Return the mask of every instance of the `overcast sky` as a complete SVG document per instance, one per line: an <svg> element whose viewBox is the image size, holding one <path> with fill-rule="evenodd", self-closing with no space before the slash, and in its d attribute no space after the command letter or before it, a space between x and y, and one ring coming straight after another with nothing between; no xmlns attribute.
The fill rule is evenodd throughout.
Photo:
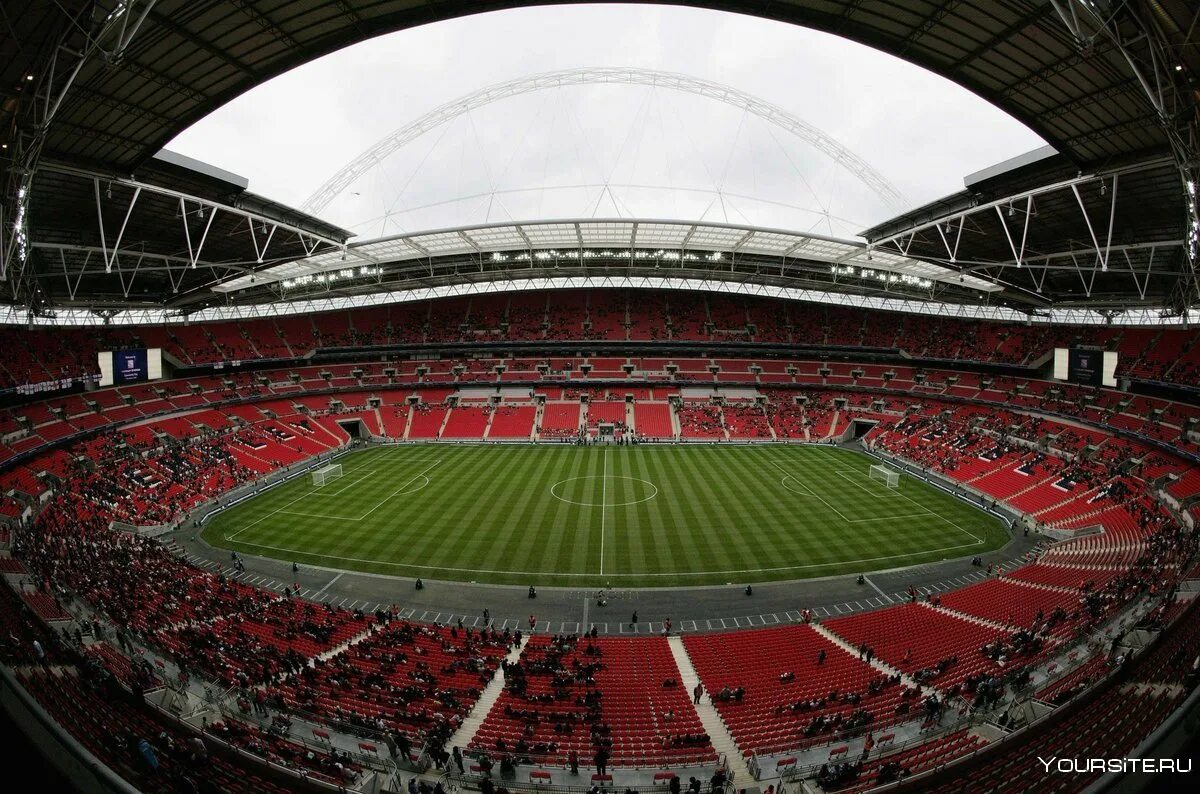
<svg viewBox="0 0 1200 794"><path fill-rule="evenodd" d="M322 183L377 140L448 101L498 82L546 71L597 66L625 66L676 72L722 83L778 105L863 158L900 190L912 207L962 188L962 176L1042 145L1034 133L968 91L898 59L828 34L745 16L677 7L595 5L532 8L486 14L421 27L355 45L259 86L186 131L167 147L250 178L251 191L299 207ZM895 213L872 190L805 141L738 109L716 101L658 88L616 85L555 88L495 102L459 117L411 142L337 197L320 215L366 236L515 219L624 216L720 220L848 236Z"/></svg>

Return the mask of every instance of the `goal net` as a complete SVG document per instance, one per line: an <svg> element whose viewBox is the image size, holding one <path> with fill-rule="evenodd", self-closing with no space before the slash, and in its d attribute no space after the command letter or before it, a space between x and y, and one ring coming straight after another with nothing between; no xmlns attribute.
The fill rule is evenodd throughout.
<svg viewBox="0 0 1200 794"><path fill-rule="evenodd" d="M329 464L313 471L312 476L314 486L320 487L332 480L339 479L342 475L342 464Z"/></svg>
<svg viewBox="0 0 1200 794"><path fill-rule="evenodd" d="M885 465L871 465L869 473L870 479L884 483L889 488L895 488L899 487L900 472Z"/></svg>

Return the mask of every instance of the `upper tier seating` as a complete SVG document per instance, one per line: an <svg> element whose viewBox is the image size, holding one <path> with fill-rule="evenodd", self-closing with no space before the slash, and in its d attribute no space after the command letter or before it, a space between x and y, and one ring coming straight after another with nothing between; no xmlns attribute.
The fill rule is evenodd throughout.
<svg viewBox="0 0 1200 794"><path fill-rule="evenodd" d="M0 389L64 378L96 378L97 352L134 346L159 347L182 364L302 357L315 349L437 342L549 339L655 340L792 342L813 345L859 345L887 349L901 348L913 357L1030 365L1060 344L1086 344L1121 352L1118 375L1195 385L1200 367L1200 330L1175 328L1051 327L906 315L816 304L808 305L722 294L611 290L583 290L459 298L289 317L176 325L62 329L13 327L0 330L0 342L9 353L0 366Z"/></svg>

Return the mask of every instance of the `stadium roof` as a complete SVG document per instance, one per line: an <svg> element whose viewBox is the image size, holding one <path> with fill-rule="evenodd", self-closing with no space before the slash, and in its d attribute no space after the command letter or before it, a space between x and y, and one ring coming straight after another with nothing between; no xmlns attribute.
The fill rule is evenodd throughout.
<svg viewBox="0 0 1200 794"><path fill-rule="evenodd" d="M574 220L497 224L399 235L352 244L346 250L326 252L234 278L211 288L240 302L309 298L316 294L350 295L384 290L393 291L481 280L518 280L599 273L629 277L650 276L764 284L800 289L813 289L978 303L981 295L1002 289L988 280L963 275L953 269L882 250L872 252L863 244L810 234L725 224L635 219L580 219Z"/></svg>
<svg viewBox="0 0 1200 794"><path fill-rule="evenodd" d="M1007 285L1016 301L1022 292L1036 304L1118 310L1138 305L1163 306L1188 274L1181 220L1185 212L1175 162L1164 156L1109 166L1093 172L1082 172L1060 154L1008 169L991 169L962 191L910 211L861 232L874 249L896 252Z"/></svg>
<svg viewBox="0 0 1200 794"><path fill-rule="evenodd" d="M321 234L319 221L240 192L232 196L252 206L243 216L221 210L234 225L218 231L218 238L247 245L254 255L223 250L212 263L197 255L191 227L166 223L122 226L124 189L155 194L150 185L185 194L153 157L176 134L239 94L297 65L368 37L440 19L518 5L510 0L420 4L405 0L64 0L54 3L7 3L8 36L0 46L0 140L11 159L2 225L18 232L0 241L4 264L13 263L6 299L36 306L88 301L101 305L117 299L169 303L185 284L177 266L200 270L211 264L209 279L226 278L215 266L223 264L254 270L338 246L337 233ZM1114 239L1155 243L1187 240L1195 208L1186 206L1184 181L1195 180L1196 77L1200 72L1196 5L1190 0L879 0L783 0L765 5L744 0L716 0L698 5L774 18L828 31L910 60L963 85L1028 125L1062 155L1051 166L1060 173L1100 174L1151 161L1162 165L1122 174L1122 186L1138 202L1128 220L1118 216ZM1106 273L1111 261L1105 218L1083 237L1069 200L1038 202L1038 224L1062 215L1063 223L1047 224L1035 250L1044 255L1062 253L1088 240L1098 259L1084 271ZM1165 278L1128 279L1102 288L1103 304L1158 302L1181 308L1195 299L1195 276L1181 247ZM104 268L86 274L74 291L63 288L73 271L61 248L39 249L38 244L66 239L83 249L100 249ZM1033 280L999 278L1015 292L1039 290L1046 305L1091 300L1054 275L1032 289ZM145 293L126 289L139 250L161 262L163 277L155 281L143 272ZM83 195L59 178L65 172L92 186L94 204L116 216L102 227L78 200ZM907 256L957 260L926 233L908 243ZM973 272L990 278L987 262L1004 255L998 226L989 237L990 252L971 257ZM898 222L873 230L882 249L916 230ZM1024 268L1025 247L1010 246L1014 265ZM114 257L109 238L122 229L119 248L128 252ZM923 208L910 219L931 218L937 208ZM266 257L255 234L272 239ZM1150 272L1166 264L1158 254ZM57 215L59 201L72 211Z"/></svg>

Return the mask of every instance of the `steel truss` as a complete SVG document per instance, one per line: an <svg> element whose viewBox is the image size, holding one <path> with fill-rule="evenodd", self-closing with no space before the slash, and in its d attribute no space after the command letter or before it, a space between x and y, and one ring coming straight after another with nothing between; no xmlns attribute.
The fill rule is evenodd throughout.
<svg viewBox="0 0 1200 794"><path fill-rule="evenodd" d="M862 158L839 143L826 133L776 105L726 85L681 74L654 70L622 67L569 69L532 75L486 87L446 103L391 133L357 156L313 193L301 207L306 212L319 213L339 194L388 156L430 131L476 109L504 99L528 93L569 86L612 84L651 86L710 98L757 116L814 146L866 185L888 205L897 210L903 207L905 200L901 192Z"/></svg>
<svg viewBox="0 0 1200 794"><path fill-rule="evenodd" d="M30 225L29 204L43 146L54 119L84 66L94 60L119 61L158 0L110 0L106 2L83 3L76 14L70 13L66 4L55 3L66 17L63 35L29 75L34 87L32 97L20 105L11 155L12 161L0 207L0 281L7 281L12 299L25 297L31 304L36 294L26 268L30 246L29 231Z"/></svg>
<svg viewBox="0 0 1200 794"><path fill-rule="evenodd" d="M1141 300L1145 301L1151 275L1171 274L1171 254L1185 249L1186 239L1176 239L1126 244L1112 244L1121 177L1162 166L1167 161L1159 159L1105 172L1083 175L971 206L907 228L903 231L871 241L869 246L872 250L895 252L909 258L914 243L935 234L945 251L945 256L921 255L922 259L956 268L960 273L979 276L1031 296L1041 296L1048 272L1062 270L1073 271L1077 274L1086 297L1091 298L1097 273L1123 272L1128 274ZM1072 194L1088 233L1087 246L1062 251L1029 253L1027 247L1030 230L1038 223L1037 198L1061 192ZM989 218L993 215L999 221L1011 259L979 260L961 254L964 235L977 235L982 225L971 222L973 218ZM1081 195L1082 189L1098 190L1107 198L1108 214L1090 212Z"/></svg>
<svg viewBox="0 0 1200 794"><path fill-rule="evenodd" d="M1097 41L1102 39L1112 44L1122 56L1155 113L1165 134L1180 175L1186 210L1184 245L1188 271L1181 275L1168 302L1173 311L1184 314L1193 306L1200 305L1200 205L1197 200L1197 183L1200 179L1200 105L1190 82L1193 78L1175 53L1191 32L1169 31L1163 26L1168 23L1155 10L1153 0L1114 2L1110 0L1051 0L1054 9L1082 52L1090 52Z"/></svg>
<svg viewBox="0 0 1200 794"><path fill-rule="evenodd" d="M128 300L138 274L165 273L174 293L178 293L186 272L207 268L212 276L205 289L235 275L253 275L260 265L293 258L284 255L272 260L272 243L286 235L300 244L306 257L338 250L363 263L375 263L370 256L347 248L343 241L235 206L130 178L121 178L55 164L43 164L40 170L90 181L95 199L99 246L78 245L32 239L28 247L57 254L70 300L76 303L79 284L86 274L116 275ZM164 251L147 250L141 240L133 247L126 245L125 235L140 198L151 194L173 200L177 205L175 217L183 247ZM210 241L214 222L219 215L239 219L232 234L242 238L242 252L236 259L205 257L206 246ZM113 187L123 188L114 199Z"/></svg>
<svg viewBox="0 0 1200 794"><path fill-rule="evenodd" d="M51 316L29 317L29 321L40 326L69 325L82 326L148 324L189 320L193 322L281 317L446 298L540 290L604 288L703 291L854 307L865 309L974 320L991 320L1034 324L1119 325L1164 325L1182 323L1181 317L1168 324L1157 310L1135 309L1119 314L1083 309L1054 309L1032 314L1005 306L935 302L927 299L854 294L721 279L714 274L707 278L685 278L672 275L570 276L514 273L512 279L451 283L351 296L330 295L277 302L216 306L189 313L178 309L134 308L106 311L64 307ZM0 306L0 324L25 323L27 319L18 307ZM1200 313L1193 311L1188 319L1193 323L1200 322Z"/></svg>

